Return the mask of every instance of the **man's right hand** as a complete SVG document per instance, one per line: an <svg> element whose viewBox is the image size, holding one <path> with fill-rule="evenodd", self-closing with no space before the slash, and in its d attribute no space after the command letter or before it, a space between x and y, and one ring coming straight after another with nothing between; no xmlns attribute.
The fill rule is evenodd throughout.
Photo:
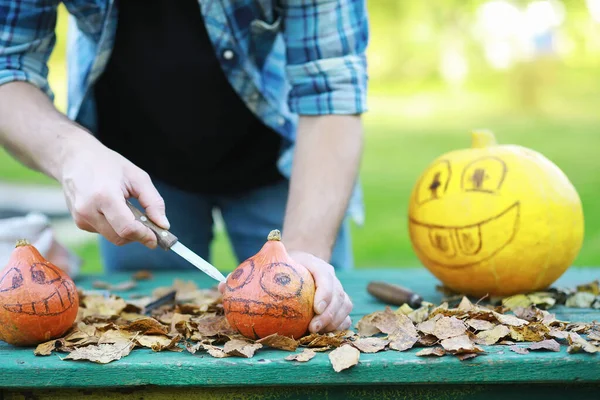
<svg viewBox="0 0 600 400"><path fill-rule="evenodd" d="M126 204L126 199L132 197L137 198L151 220L165 229L169 229L169 223L165 215L165 203L152 182L148 174L117 153L107 148L92 137L78 137L77 142L69 145L71 150L62 165L60 178L68 205L77 226L83 230L99 233L116 245L122 245L135 241L140 242L150 248L155 248L157 244L155 233L135 219L131 211Z"/></svg>
<svg viewBox="0 0 600 400"><path fill-rule="evenodd" d="M12 82L0 86L0 144L24 164L54 178L62 184L68 206L78 227L87 231L99 233L116 245L122 245L136 240L151 248L156 247L156 238L153 232L136 220L126 204L127 198L136 196L152 221L165 229L169 228L164 202L149 178L148 174L123 157L106 147L89 133L55 109L48 97L37 88L27 82Z"/></svg>

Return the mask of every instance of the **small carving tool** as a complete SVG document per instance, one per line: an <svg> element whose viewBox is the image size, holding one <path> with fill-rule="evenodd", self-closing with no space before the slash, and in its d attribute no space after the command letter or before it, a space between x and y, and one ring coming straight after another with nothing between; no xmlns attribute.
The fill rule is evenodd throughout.
<svg viewBox="0 0 600 400"><path fill-rule="evenodd" d="M376 298L388 304L400 306L406 304L413 308L418 308L421 306L423 299L419 295L404 287L394 284L387 283L385 282L375 281L369 283L366 291Z"/></svg>

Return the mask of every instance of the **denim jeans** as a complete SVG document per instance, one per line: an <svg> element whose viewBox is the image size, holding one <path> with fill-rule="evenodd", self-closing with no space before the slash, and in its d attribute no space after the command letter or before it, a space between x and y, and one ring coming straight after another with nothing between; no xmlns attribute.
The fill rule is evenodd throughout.
<svg viewBox="0 0 600 400"><path fill-rule="evenodd" d="M171 225L171 230L183 244L210 262L210 245L213 238L213 210L217 209L220 213L236 257L240 263L258 252L267 239L268 233L274 229L282 229L283 221L288 194L289 180L283 180L276 184L253 190L238 196L205 196L179 190L160 181L154 180L155 185L165 202L167 215ZM141 269L158 270L195 270L193 266L173 252L160 249L151 250L138 243L131 243L124 246L116 246L101 237L100 247L105 272L137 271ZM349 223L347 218L340 228L330 262L336 269L353 269L353 259ZM131 199L132 203L140 207L136 199Z"/></svg>

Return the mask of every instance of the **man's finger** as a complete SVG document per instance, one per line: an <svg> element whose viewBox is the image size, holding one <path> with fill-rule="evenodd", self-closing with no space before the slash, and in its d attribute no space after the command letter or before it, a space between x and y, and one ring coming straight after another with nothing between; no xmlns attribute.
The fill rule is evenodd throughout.
<svg viewBox="0 0 600 400"><path fill-rule="evenodd" d="M326 327L326 331L333 331L337 329L344 321L348 316L352 310L353 306L351 302L347 296L340 287L339 289L341 292L343 300L340 302L340 306L337 309L330 323Z"/></svg>
<svg viewBox="0 0 600 400"><path fill-rule="evenodd" d="M311 332L321 332L325 328L329 326L335 317L342 304L338 296L333 296L330 303L323 313L315 317L311 323Z"/></svg>
<svg viewBox="0 0 600 400"><path fill-rule="evenodd" d="M307 267L313 276L315 281L316 289L314 300L314 310L316 314L322 314L331 303L334 285L334 278L328 271L323 268L316 267L312 265L308 266Z"/></svg>
<svg viewBox="0 0 600 400"><path fill-rule="evenodd" d="M133 194L138 200L148 216L153 222L165 229L170 229L170 224L166 216L166 209L164 200L155 187L147 173L141 172L134 181L131 182Z"/></svg>
<svg viewBox="0 0 600 400"><path fill-rule="evenodd" d="M101 211L116 234L122 239L126 240L139 242L150 248L155 248L157 244L156 235L148 228L138 221L136 221L134 216L126 204L125 200L122 196L121 199L112 201L104 204Z"/></svg>

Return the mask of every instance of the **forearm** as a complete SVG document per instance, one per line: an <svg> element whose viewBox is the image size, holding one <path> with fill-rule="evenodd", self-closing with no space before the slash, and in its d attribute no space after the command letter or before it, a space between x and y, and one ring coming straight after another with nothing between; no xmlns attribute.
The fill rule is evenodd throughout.
<svg viewBox="0 0 600 400"><path fill-rule="evenodd" d="M329 259L355 183L359 168L362 151L363 134L360 116L328 115L314 117L302 116L299 123L289 195L283 229L283 239L289 249L306 251L326 261Z"/></svg>
<svg viewBox="0 0 600 400"><path fill-rule="evenodd" d="M41 91L29 83L21 82L12 82L0 86L0 144L16 158L29 167L56 179L60 181L61 166L68 150L75 145L73 139L88 140L92 137L56 109L48 97Z"/></svg>

